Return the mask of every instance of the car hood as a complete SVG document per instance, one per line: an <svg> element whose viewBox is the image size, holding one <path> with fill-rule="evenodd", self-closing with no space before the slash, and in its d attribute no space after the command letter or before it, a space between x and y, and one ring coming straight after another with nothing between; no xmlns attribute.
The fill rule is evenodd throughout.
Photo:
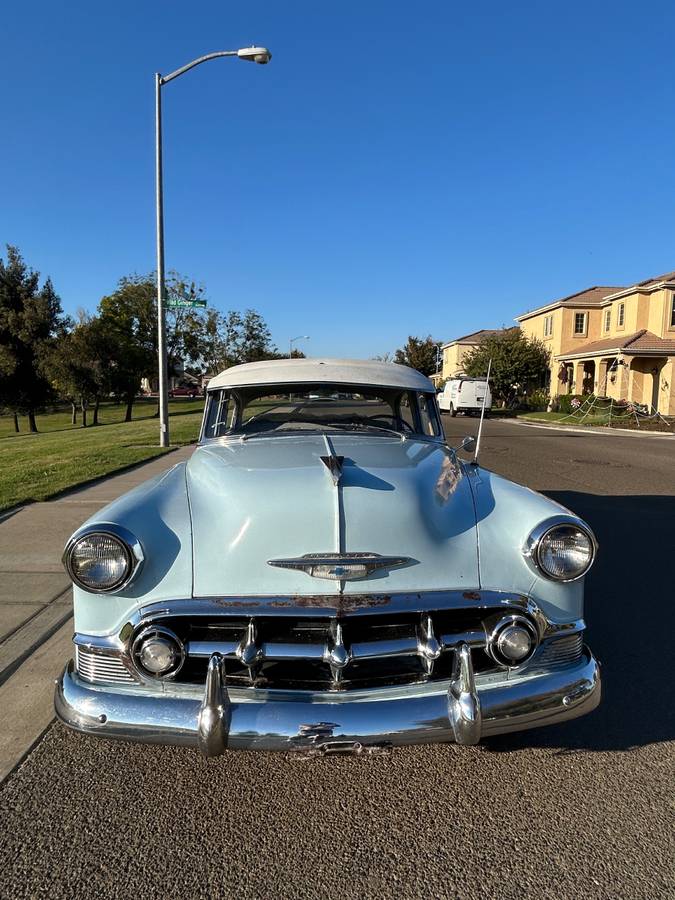
<svg viewBox="0 0 675 900"><path fill-rule="evenodd" d="M208 443L198 448L187 465L187 482L193 529L193 582L194 596L283 596L328 594L363 593L479 588L475 510L466 476L448 448L435 442L368 435L285 435ZM342 583L310 576L303 571L269 566L269 560L338 552L358 552L410 558L408 565L373 573L367 578ZM321 458L331 454L344 459L338 484Z"/></svg>

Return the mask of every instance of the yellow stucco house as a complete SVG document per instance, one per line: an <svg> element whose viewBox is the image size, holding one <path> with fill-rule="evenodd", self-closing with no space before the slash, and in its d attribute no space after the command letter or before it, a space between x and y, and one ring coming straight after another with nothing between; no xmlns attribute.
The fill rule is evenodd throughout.
<svg viewBox="0 0 675 900"><path fill-rule="evenodd" d="M437 386L443 384L446 380L464 372L464 361L469 352L479 345L483 339L489 336L500 334L509 329L483 329L478 331L452 340L442 346L441 371L435 375L430 376Z"/></svg>
<svg viewBox="0 0 675 900"><path fill-rule="evenodd" d="M626 287L592 287L520 315L516 319L525 334L543 341L551 351L550 396L571 393L600 395L642 403L664 415L675 415L675 271Z"/></svg>

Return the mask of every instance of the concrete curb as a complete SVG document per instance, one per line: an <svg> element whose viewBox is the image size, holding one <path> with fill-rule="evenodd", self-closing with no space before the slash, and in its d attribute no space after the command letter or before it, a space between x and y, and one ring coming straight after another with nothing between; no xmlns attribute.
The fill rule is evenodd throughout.
<svg viewBox="0 0 675 900"><path fill-rule="evenodd" d="M630 429L606 428L591 426L579 427L549 424L541 424L525 421L521 419L508 419L509 423L531 428L557 431L580 434L608 435L617 434L624 436L658 438L669 440L675 439L675 434L647 431L641 431ZM491 421L501 421L498 418Z"/></svg>

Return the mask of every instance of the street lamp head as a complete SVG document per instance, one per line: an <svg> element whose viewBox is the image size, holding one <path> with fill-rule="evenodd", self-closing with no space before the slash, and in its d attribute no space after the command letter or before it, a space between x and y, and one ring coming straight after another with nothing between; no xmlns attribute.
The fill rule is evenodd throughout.
<svg viewBox="0 0 675 900"><path fill-rule="evenodd" d="M272 55L268 48L253 46L252 47L242 48L237 51L237 56L241 59L251 61L262 65L270 62Z"/></svg>

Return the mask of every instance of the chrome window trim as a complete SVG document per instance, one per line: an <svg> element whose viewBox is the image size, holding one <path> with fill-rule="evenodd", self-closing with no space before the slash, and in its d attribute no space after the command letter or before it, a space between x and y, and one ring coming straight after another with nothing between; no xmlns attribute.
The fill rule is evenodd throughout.
<svg viewBox="0 0 675 900"><path fill-rule="evenodd" d="M565 584L579 580L587 575L595 561L598 549L598 543L593 532L588 525L578 518L570 514L566 515L561 514L542 521L531 531L522 550L523 555L532 569L537 575L555 583ZM592 547L592 554L590 562L584 571L580 574L570 578L554 578L540 566L538 554L540 545L544 537L552 530L560 526L571 526L577 528L589 537Z"/></svg>
<svg viewBox="0 0 675 900"><path fill-rule="evenodd" d="M92 594L102 594L113 595L118 593L128 586L140 570L145 558L141 544L137 537L124 527L115 523L102 522L85 526L74 533L66 544L62 557L62 562L71 581L83 590ZM121 542L127 552L129 568L125 578L111 588L99 589L88 586L77 578L72 569L71 556L75 545L82 539L93 534L100 534L112 537Z"/></svg>

